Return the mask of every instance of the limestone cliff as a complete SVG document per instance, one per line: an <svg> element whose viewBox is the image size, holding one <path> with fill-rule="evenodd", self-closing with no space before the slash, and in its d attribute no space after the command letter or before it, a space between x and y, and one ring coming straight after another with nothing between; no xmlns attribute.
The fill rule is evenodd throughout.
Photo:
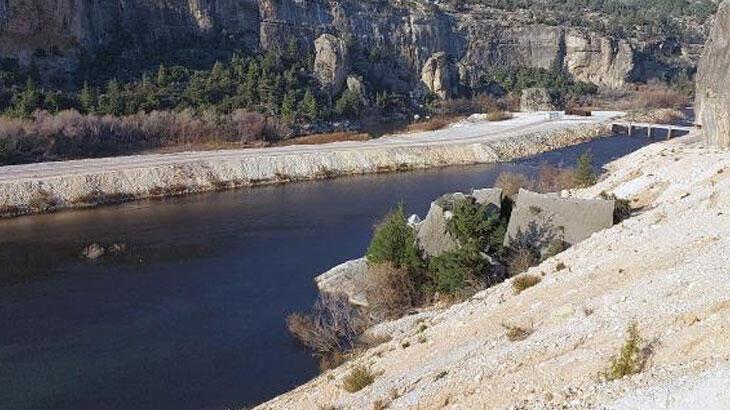
<svg viewBox="0 0 730 410"><path fill-rule="evenodd" d="M406 92L419 84L428 60L438 53L447 66L437 67L439 73L447 73L457 81L432 81L430 85L435 94L446 95L457 89L478 89L484 74L499 68L516 67L564 68L578 79L609 87L620 87L626 82L645 79L660 68L655 63L649 71L641 60L655 51L651 45L629 39L619 40L585 30L559 25L549 25L523 19L518 12L504 12L481 4L433 3L424 0L368 1L345 0L111 0L0 0L0 56L17 59L21 66L37 66L45 78L73 73L82 57L102 52L134 56L146 47L178 47L187 46L196 38L208 38L215 47L247 48L264 50L284 46L292 40L313 49L315 39L324 34L334 35L349 45L353 72L392 89ZM209 45L198 50L208 51ZM443 89L444 84L455 89ZM691 58L684 62L691 65Z"/></svg>
<svg viewBox="0 0 730 410"><path fill-rule="evenodd" d="M696 107L697 117L702 126L705 140L709 143L723 147L730 147L730 73L728 69L730 65L730 2L724 1L719 10L703 55L700 61L697 80L696 99Z"/></svg>

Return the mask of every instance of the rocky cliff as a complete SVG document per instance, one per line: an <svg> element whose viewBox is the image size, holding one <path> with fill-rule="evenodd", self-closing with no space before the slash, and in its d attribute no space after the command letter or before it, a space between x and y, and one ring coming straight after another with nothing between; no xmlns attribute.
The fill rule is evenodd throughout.
<svg viewBox="0 0 730 410"><path fill-rule="evenodd" d="M730 2L724 1L719 10L703 55L700 61L697 80L696 99L696 109L698 121L702 124L705 140L712 144L724 147L730 146L730 73L728 69L730 65Z"/></svg>
<svg viewBox="0 0 730 410"><path fill-rule="evenodd" d="M432 3L424 0L368 1L342 0L113 0L0 0L0 55L17 59L22 66L36 66L47 77L74 72L83 57L103 52L130 56L144 48L172 44L179 48L187 47L195 39L214 39L204 50L219 47L266 49L284 46L292 39L313 49L315 39L326 32L348 44L352 58L351 70L371 81L377 81L394 90L412 90L425 74L431 90L443 96L462 89L477 89L485 73L501 68L516 67L564 68L578 79L609 87L620 87L628 81L644 80L662 70L655 67L650 74L644 70L646 55L661 49L662 39L652 43L613 38L582 28L544 24L480 4ZM675 58L670 65L692 66L693 55Z"/></svg>

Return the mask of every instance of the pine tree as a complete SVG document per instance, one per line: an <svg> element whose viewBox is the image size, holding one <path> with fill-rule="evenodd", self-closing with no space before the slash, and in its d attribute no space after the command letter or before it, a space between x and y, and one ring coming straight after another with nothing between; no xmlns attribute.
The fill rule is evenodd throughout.
<svg viewBox="0 0 730 410"><path fill-rule="evenodd" d="M294 90L290 89L286 94L282 101L281 110L281 114L283 119L288 123L294 122L297 116L296 99L296 94Z"/></svg>
<svg viewBox="0 0 730 410"><path fill-rule="evenodd" d="M123 115L125 107L124 100L119 84L116 80L113 79L108 82L106 92L100 102L99 105L100 110L104 113L114 115Z"/></svg>
<svg viewBox="0 0 730 410"><path fill-rule="evenodd" d="M255 105L259 103L259 97L258 93L259 83L259 70L258 65L256 61L252 61L249 65L247 71L243 93L243 96L246 101L248 105Z"/></svg>
<svg viewBox="0 0 730 410"><path fill-rule="evenodd" d="M158 86L162 87L166 87L167 86L169 81L170 81L170 77L168 71L164 65L162 64L161 63L158 69L156 82Z"/></svg>
<svg viewBox="0 0 730 410"><path fill-rule="evenodd" d="M575 182L578 187L586 187L595 184L597 177L595 172L593 168L592 156L590 151L586 151L579 157L576 164L575 177Z"/></svg>
<svg viewBox="0 0 730 410"><path fill-rule="evenodd" d="M309 121L313 121L317 119L319 114L318 109L317 102L313 94L310 89L307 89L301 103L301 112L305 119Z"/></svg>
<svg viewBox="0 0 730 410"><path fill-rule="evenodd" d="M36 110L42 108L42 94L38 89L33 79L29 77L26 83L26 87L21 94L15 97L14 111L16 116L24 117L28 117Z"/></svg>
<svg viewBox="0 0 730 410"><path fill-rule="evenodd" d="M82 89L79 96L79 101L81 105L82 110L86 113L92 113L96 111L97 105L97 94L96 90L89 85L88 81L85 81Z"/></svg>

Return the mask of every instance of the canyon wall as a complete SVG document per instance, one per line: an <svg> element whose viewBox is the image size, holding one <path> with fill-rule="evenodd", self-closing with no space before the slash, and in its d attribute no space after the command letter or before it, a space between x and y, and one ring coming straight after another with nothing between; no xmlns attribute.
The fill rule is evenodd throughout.
<svg viewBox="0 0 730 410"><path fill-rule="evenodd" d="M710 144L723 147L730 147L730 8L730 2L724 1L717 14L715 22L703 54L699 64L695 97L696 99L695 106L698 122L702 125L704 138Z"/></svg>
<svg viewBox="0 0 730 410"><path fill-rule="evenodd" d="M485 73L502 68L518 67L563 68L577 79L612 88L623 86L627 82L646 79L641 60L650 46L642 43L615 39L585 30L557 25L526 24L481 5L434 4L423 0L369 1L341 0L61 0L0 0L0 56L17 59L21 66L36 66L47 77L72 74L84 56L102 52L132 55L145 47L171 43L177 47L196 38L213 38L216 44L230 43L244 48L264 50L284 46L293 40L313 49L316 38L325 33L336 36L349 45L352 58L351 71L398 91L412 90L421 83L421 73L435 54L443 64L438 69L453 74L454 79L445 84L438 82L439 94L449 95L460 90L477 90Z"/></svg>

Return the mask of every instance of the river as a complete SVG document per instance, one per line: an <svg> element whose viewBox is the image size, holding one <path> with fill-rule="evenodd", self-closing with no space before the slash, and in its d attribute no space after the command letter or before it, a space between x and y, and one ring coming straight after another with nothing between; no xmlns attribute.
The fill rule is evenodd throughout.
<svg viewBox="0 0 730 410"><path fill-rule="evenodd" d="M541 162L573 164L579 154L590 148L597 166L647 144L644 138L614 136L511 163L448 168L297 183L155 201L144 201L85 211L73 211L0 221L0 407L11 409L221 409L256 404L307 381L317 374L317 362L288 335L284 321L288 313L307 308L317 296L312 278L336 264L362 255L368 244L374 223L401 199L409 211L423 216L432 200L443 193L489 186L502 170L534 173ZM82 249L92 241L107 246L117 242L126 244L126 252L89 261L80 257Z"/></svg>

